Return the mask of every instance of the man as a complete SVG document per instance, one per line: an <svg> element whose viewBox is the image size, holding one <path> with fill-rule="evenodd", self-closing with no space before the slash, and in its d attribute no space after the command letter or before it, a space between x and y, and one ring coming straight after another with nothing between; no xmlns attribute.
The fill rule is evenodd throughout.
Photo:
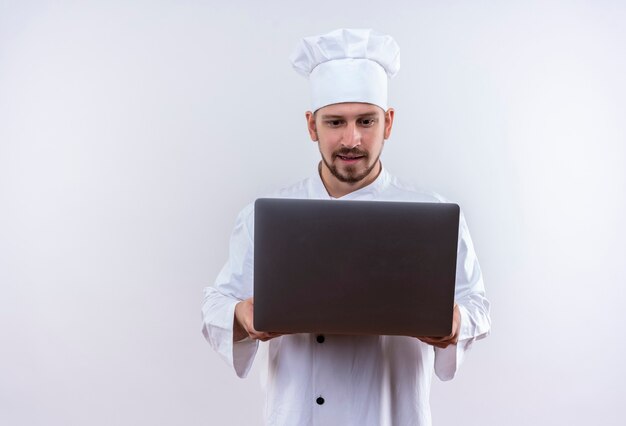
<svg viewBox="0 0 626 426"><path fill-rule="evenodd" d="M231 239L229 259L213 286L206 288L203 307L204 323L203 333L211 345L235 370L239 377L245 377L250 369L260 341L268 341L266 422L273 425L425 425L431 424L429 401L430 382L433 370L442 381L452 379L465 353L475 340L485 337L490 330L489 303L485 297L481 272L463 215L460 220L452 334L442 338L423 336L350 336L298 334L285 335L256 331L253 326L253 207L252 203L239 214ZM305 38L292 58L294 68L310 78L313 108L305 114L310 138L319 145L322 160L312 177L279 192L276 197L292 198L433 202L445 201L439 195L406 187L383 168L380 157L385 140L391 135L395 111L387 106L387 81L399 70L399 48L391 37L368 30L348 30L342 29L320 36Z"/></svg>

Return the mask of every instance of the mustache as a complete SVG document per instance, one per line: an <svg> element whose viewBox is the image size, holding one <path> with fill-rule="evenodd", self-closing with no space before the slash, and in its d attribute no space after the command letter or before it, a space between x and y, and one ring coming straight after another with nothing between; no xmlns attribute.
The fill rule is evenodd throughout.
<svg viewBox="0 0 626 426"><path fill-rule="evenodd" d="M369 156L367 152L358 148L347 148L343 147L345 148L341 148L338 150L333 152L333 158L339 156L363 157L367 157Z"/></svg>

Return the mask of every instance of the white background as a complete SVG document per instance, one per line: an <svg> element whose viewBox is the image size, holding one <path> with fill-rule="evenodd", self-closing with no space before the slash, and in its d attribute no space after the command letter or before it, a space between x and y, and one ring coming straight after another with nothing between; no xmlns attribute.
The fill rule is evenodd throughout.
<svg viewBox="0 0 626 426"><path fill-rule="evenodd" d="M397 123L383 155L384 166L400 177L459 202L467 215L492 305L493 335L476 345L454 381L433 385L432 404L435 425L623 425L624 339L626 172L626 5L617 1L422 1L388 2L350 1L295 2L147 1L0 1L0 425L259 425L264 404L256 371L242 381L210 349L200 334L202 289L211 283L226 259L228 237L238 210L259 195L313 174L320 154L306 133L304 113L308 105L308 83L290 68L288 57L300 37L343 27L371 27L394 36L402 50L402 67L390 87Z"/></svg>

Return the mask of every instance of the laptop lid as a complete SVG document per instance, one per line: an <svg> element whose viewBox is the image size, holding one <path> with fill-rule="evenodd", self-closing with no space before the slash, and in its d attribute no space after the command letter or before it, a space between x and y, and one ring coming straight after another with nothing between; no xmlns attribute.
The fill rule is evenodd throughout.
<svg viewBox="0 0 626 426"><path fill-rule="evenodd" d="M255 201L254 260L254 326L256 330L269 332L440 336L450 335L452 325L459 218L459 205L446 203L273 199L266 198Z"/></svg>

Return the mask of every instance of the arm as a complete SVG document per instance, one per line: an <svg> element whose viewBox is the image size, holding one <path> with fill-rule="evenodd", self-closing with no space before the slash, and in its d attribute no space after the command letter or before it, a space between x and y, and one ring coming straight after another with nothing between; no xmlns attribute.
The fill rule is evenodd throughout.
<svg viewBox="0 0 626 426"><path fill-rule="evenodd" d="M452 335L439 339L420 338L425 342L435 346L435 373L442 380L449 380L453 378L462 362L465 354L471 347L474 341L484 338L489 334L491 322L489 312L489 302L486 298L482 276L480 268L463 214L461 212L459 231L459 243L457 257L455 292L455 305Z"/></svg>
<svg viewBox="0 0 626 426"><path fill-rule="evenodd" d="M242 301L252 297L253 285L253 205L249 205L238 215L235 226L230 239L228 260L220 272L213 286L205 288L202 308L203 320L203 334L213 349L233 368L239 377L245 377L250 369L258 347L258 342L241 335L241 329L236 327L236 306Z"/></svg>

